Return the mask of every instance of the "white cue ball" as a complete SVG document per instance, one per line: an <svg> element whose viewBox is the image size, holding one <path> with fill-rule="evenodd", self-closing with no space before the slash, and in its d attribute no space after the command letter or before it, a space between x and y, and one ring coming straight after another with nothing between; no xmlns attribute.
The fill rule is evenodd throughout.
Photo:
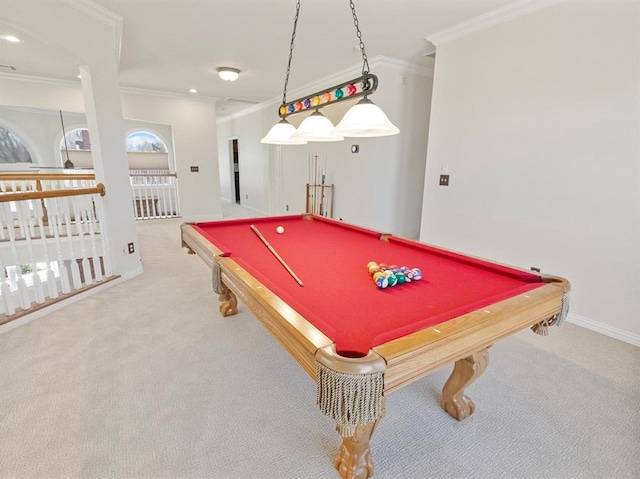
<svg viewBox="0 0 640 479"><path fill-rule="evenodd" d="M276 229L276 231L279 235L280 234L284 233L284 228L282 226L278 226Z"/></svg>

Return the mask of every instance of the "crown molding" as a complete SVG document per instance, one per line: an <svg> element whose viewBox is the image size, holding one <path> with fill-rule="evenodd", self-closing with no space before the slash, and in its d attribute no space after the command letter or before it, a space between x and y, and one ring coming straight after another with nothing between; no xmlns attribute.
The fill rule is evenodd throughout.
<svg viewBox="0 0 640 479"><path fill-rule="evenodd" d="M122 93L128 93L152 96L175 99L186 99L192 101L197 101L215 104L219 99L218 97L209 97L192 94L186 94L162 91L151 90L139 88L121 86L118 90Z"/></svg>
<svg viewBox="0 0 640 479"><path fill-rule="evenodd" d="M566 0L517 0L513 2L479 16L439 32L426 36L425 39L437 46L465 36L475 32L481 31L499 24L504 23L519 17L547 8L565 1Z"/></svg>
<svg viewBox="0 0 640 479"><path fill-rule="evenodd" d="M77 89L81 90L81 85L80 80L76 81L64 80L45 77L33 76L20 74L0 73L0 80L4 80L35 83ZM178 99L187 99L191 101L199 101L209 103L217 103L218 97L207 97L190 94L185 94L150 90L131 87L120 87L119 90L122 93L126 93L139 94L160 97Z"/></svg>
<svg viewBox="0 0 640 479"><path fill-rule="evenodd" d="M0 73L0 80L5 80L25 82L45 84L70 88L81 88L80 80L74 81L28 75L13 73Z"/></svg>
<svg viewBox="0 0 640 479"><path fill-rule="evenodd" d="M103 7L92 0L61 0L68 6L75 9L83 14L92 18L113 29L114 31L114 50L116 54L118 69L119 70L121 58L123 23L123 18L115 13Z"/></svg>
<svg viewBox="0 0 640 479"><path fill-rule="evenodd" d="M252 106L227 116L221 117L217 117L216 122L217 126L228 122L265 109L272 107L274 108L274 118L277 118L277 109L281 104L282 98L278 97Z"/></svg>
<svg viewBox="0 0 640 479"><path fill-rule="evenodd" d="M434 74L434 60L431 58L424 58L428 65L420 65L391 57L381 56L375 56L371 62L373 64L386 66L400 70L404 73L408 73L426 77L433 78Z"/></svg>

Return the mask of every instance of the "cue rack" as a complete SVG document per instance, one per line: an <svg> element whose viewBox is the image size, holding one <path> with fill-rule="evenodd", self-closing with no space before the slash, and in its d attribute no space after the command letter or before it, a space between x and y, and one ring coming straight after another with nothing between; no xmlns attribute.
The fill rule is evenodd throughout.
<svg viewBox="0 0 640 479"><path fill-rule="evenodd" d="M333 208L334 188L333 184L325 184L327 160L325 156L324 168L318 166L318 155L309 155L309 180L306 186L306 212L324 217L333 218Z"/></svg>

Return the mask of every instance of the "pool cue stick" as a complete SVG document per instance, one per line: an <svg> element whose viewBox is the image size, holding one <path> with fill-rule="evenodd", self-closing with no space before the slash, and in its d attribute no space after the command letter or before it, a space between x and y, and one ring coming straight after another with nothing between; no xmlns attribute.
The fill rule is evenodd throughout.
<svg viewBox="0 0 640 479"><path fill-rule="evenodd" d="M303 283L279 255L266 239L253 224L250 226L252 230L260 239L271 252L284 267L288 272L296 281L302 288Z"/></svg>

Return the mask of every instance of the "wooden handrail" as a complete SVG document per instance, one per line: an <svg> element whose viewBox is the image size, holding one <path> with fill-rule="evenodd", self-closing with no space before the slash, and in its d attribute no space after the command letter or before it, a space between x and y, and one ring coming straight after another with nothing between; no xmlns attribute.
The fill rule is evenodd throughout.
<svg viewBox="0 0 640 479"><path fill-rule="evenodd" d="M95 174L57 174L53 173L39 174L32 174L18 173L14 174L10 173L2 173L0 176L0 181L27 181L50 180L95 180Z"/></svg>
<svg viewBox="0 0 640 479"><path fill-rule="evenodd" d="M7 193L0 195L0 203L15 201L19 201L40 199L71 196L86 195L99 193L101 197L106 195L106 191L104 186L101 182L96 187L88 188L80 188L61 190L38 191L30 192Z"/></svg>

